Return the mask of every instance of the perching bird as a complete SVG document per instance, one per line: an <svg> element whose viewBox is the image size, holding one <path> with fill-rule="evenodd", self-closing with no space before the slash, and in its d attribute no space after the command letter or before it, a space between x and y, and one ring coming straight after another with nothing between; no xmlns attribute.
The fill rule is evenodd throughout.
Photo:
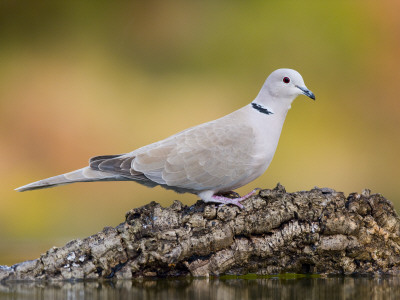
<svg viewBox="0 0 400 300"><path fill-rule="evenodd" d="M160 141L145 146L126 154L97 156L90 159L88 166L78 170L25 185L15 190L24 191L45 188L77 182L108 181L134 181L149 187L160 186L181 193L187 192L197 194L203 201L225 204L232 204L243 207L240 201L245 200L255 193L255 190L244 196L231 199L223 196L240 187L245 185L254 180L264 173L272 160L277 146L284 120L293 100L301 93L315 100L314 94L305 86L302 76L296 71L289 69L277 69L267 78L258 95L251 103L221 118L185 130Z"/></svg>

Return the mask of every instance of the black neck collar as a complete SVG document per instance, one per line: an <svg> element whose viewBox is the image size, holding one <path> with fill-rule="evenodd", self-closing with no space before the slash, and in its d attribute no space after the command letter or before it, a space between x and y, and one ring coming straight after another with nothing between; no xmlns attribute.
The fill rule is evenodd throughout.
<svg viewBox="0 0 400 300"><path fill-rule="evenodd" d="M251 104L253 108L260 112L268 115L273 114L273 112L268 110L267 108L259 104L252 102Z"/></svg>

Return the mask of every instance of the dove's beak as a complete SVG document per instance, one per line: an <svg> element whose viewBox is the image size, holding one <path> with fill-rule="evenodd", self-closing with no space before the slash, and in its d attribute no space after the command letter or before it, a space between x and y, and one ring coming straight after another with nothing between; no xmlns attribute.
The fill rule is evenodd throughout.
<svg viewBox="0 0 400 300"><path fill-rule="evenodd" d="M296 87L300 89L302 91L302 95L303 94L314 100L315 100L315 95L309 90L305 87L301 87L296 85Z"/></svg>

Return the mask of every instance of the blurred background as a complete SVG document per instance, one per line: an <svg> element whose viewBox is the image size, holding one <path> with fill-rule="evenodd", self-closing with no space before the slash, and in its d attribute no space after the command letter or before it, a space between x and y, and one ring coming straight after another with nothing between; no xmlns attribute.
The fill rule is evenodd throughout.
<svg viewBox="0 0 400 300"><path fill-rule="evenodd" d="M151 189L130 182L77 184L19 194L12 189L27 183L83 167L91 156L123 153L163 138L189 127L220 117L249 103L257 94L267 76L275 69L284 67L298 70L317 98L316 103L303 96L298 97L288 115L274 160L265 175L237 191L245 193L256 187L273 188L280 181L288 191L307 190L315 186L332 188L346 193L360 192L365 188L384 195L400 209L400 192L399 188L400 114L399 84L400 80L400 2L396 1L292 1L65 1L22 1L2 0L0 6L0 266L36 258L52 246L62 246L71 239L82 238L98 232L105 226L115 226L124 221L124 213L130 209L156 200L167 207L175 198L190 206L198 197L188 194L180 195L159 188Z"/></svg>

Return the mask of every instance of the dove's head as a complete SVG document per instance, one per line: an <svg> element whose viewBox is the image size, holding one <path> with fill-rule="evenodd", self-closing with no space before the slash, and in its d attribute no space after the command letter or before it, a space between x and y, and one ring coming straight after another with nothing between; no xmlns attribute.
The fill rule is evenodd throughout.
<svg viewBox="0 0 400 300"><path fill-rule="evenodd" d="M301 75L297 71L290 69L278 69L271 73L267 79L265 83L263 88L266 88L269 94L277 98L286 99L290 99L292 102L296 96L303 94L315 100L314 94L307 88Z"/></svg>
<svg viewBox="0 0 400 300"><path fill-rule="evenodd" d="M297 71L290 69L278 69L271 73L266 80L259 94L253 102L257 103L269 108L273 111L287 111L291 106L292 101L299 95L303 94L315 100L315 96L306 86L301 75Z"/></svg>

